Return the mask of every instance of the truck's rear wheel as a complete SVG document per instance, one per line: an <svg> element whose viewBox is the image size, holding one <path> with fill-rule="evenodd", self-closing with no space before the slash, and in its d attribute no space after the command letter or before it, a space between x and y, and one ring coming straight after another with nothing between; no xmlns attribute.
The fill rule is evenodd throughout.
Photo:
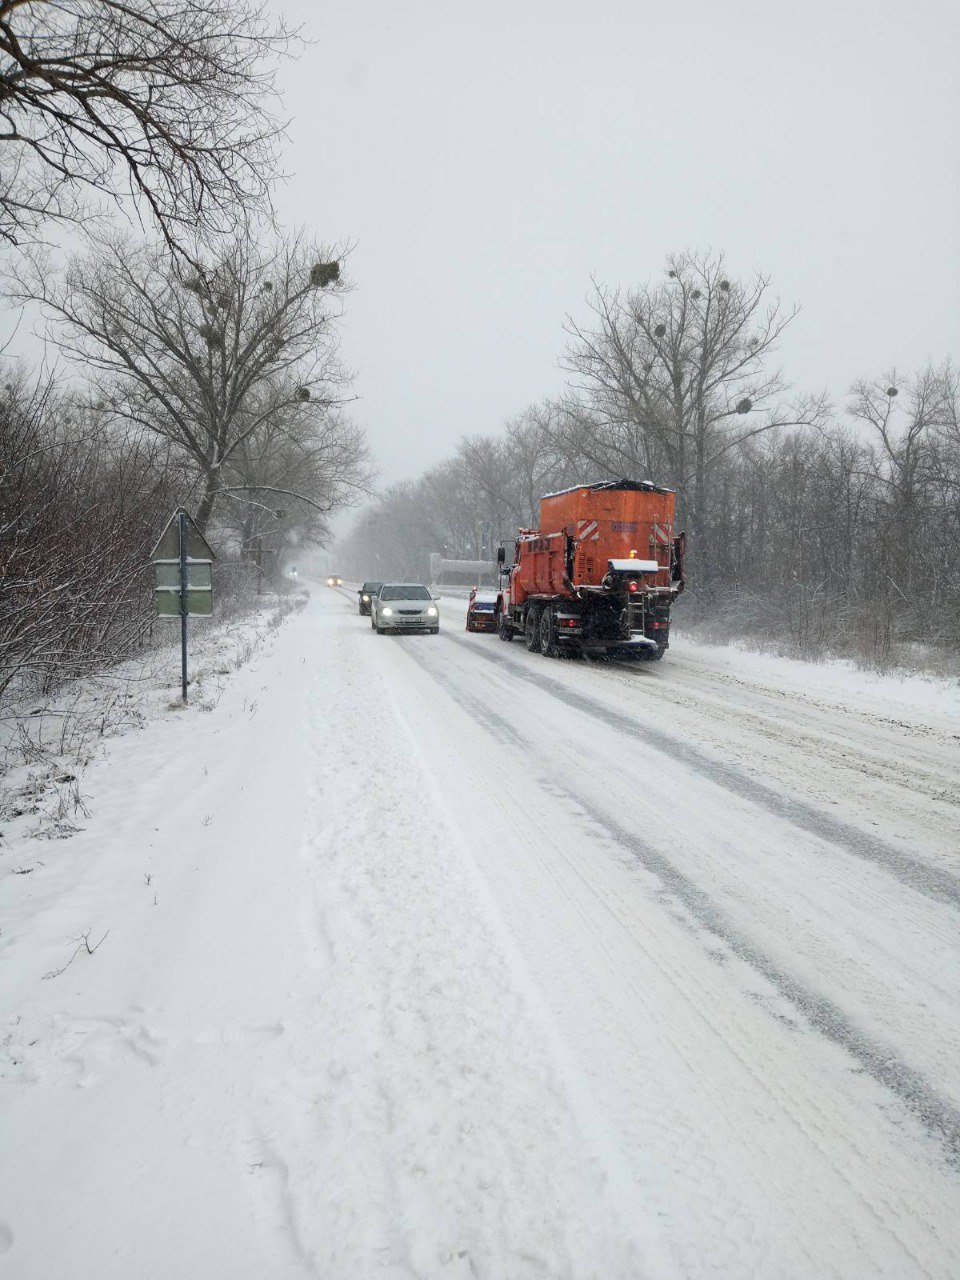
<svg viewBox="0 0 960 1280"><path fill-rule="evenodd" d="M540 641L539 635L540 615L540 608L534 604L527 608L525 619L525 640L526 648L531 652L539 651Z"/></svg>
<svg viewBox="0 0 960 1280"><path fill-rule="evenodd" d="M548 606L543 609L539 629L540 652L547 657L554 658L559 656L556 632L556 622L553 609Z"/></svg>
<svg viewBox="0 0 960 1280"><path fill-rule="evenodd" d="M514 638L514 632L512 627L508 622L506 613L502 611L497 615L497 627L499 638L503 641L508 642L512 642Z"/></svg>

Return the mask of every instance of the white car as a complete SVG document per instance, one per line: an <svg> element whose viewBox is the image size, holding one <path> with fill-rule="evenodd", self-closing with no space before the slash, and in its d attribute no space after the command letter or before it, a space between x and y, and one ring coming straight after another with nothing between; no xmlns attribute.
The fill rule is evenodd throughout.
<svg viewBox="0 0 960 1280"><path fill-rule="evenodd" d="M414 630L425 631L435 634L439 632L439 608L433 596L427 587L421 584L384 583L370 601L371 625L378 634Z"/></svg>

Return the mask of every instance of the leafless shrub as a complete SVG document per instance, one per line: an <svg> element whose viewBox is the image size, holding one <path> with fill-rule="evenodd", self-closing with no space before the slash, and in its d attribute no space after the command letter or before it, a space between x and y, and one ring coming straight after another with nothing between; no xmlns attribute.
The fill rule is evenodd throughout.
<svg viewBox="0 0 960 1280"><path fill-rule="evenodd" d="M92 945L90 944L91 929L81 934L80 938L74 940L78 944L64 965L56 969L49 971L42 976L43 980L49 980L61 976L79 955L84 954L91 956L98 950L109 934L109 929L104 933L99 941Z"/></svg>
<svg viewBox="0 0 960 1280"><path fill-rule="evenodd" d="M220 682L213 693L200 699L196 705L201 712L208 714L216 710L222 697L224 685Z"/></svg>
<svg viewBox="0 0 960 1280"><path fill-rule="evenodd" d="M251 637L247 637L237 643L232 663L234 671L239 670L249 662L255 652L256 646L254 639Z"/></svg>
<svg viewBox="0 0 960 1280"><path fill-rule="evenodd" d="M146 571L147 554L162 511L172 502L165 457L155 443L141 434L118 437L108 431L96 411L59 393L53 385L20 378L0 399L0 707L8 695L43 697L68 678L95 673L136 651L150 616L152 587Z"/></svg>

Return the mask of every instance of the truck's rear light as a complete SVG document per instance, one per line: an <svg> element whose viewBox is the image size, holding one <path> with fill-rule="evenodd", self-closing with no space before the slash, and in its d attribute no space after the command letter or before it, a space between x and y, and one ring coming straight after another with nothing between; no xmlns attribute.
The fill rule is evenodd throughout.
<svg viewBox="0 0 960 1280"><path fill-rule="evenodd" d="M560 625L569 628L576 627L578 624L578 620L574 618L570 618L566 619L560 619Z"/></svg>
<svg viewBox="0 0 960 1280"><path fill-rule="evenodd" d="M638 589L638 584L635 580L631 580L628 584L628 591L632 593L636 592Z"/></svg>

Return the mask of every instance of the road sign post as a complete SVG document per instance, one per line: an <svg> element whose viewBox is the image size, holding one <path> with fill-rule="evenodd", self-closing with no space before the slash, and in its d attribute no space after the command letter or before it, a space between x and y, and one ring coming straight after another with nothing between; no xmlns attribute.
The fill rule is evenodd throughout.
<svg viewBox="0 0 960 1280"><path fill-rule="evenodd" d="M187 702L188 695L187 690L188 679L187 660L188 634L188 542L185 511L178 511L180 594L181 638L181 682L182 702Z"/></svg>
<svg viewBox="0 0 960 1280"><path fill-rule="evenodd" d="M151 554L156 574L155 597L158 617L180 619L181 641L181 696L185 703L188 697L188 619L192 616L212 616L212 563L216 557L190 515L182 508L178 508L172 515Z"/></svg>

